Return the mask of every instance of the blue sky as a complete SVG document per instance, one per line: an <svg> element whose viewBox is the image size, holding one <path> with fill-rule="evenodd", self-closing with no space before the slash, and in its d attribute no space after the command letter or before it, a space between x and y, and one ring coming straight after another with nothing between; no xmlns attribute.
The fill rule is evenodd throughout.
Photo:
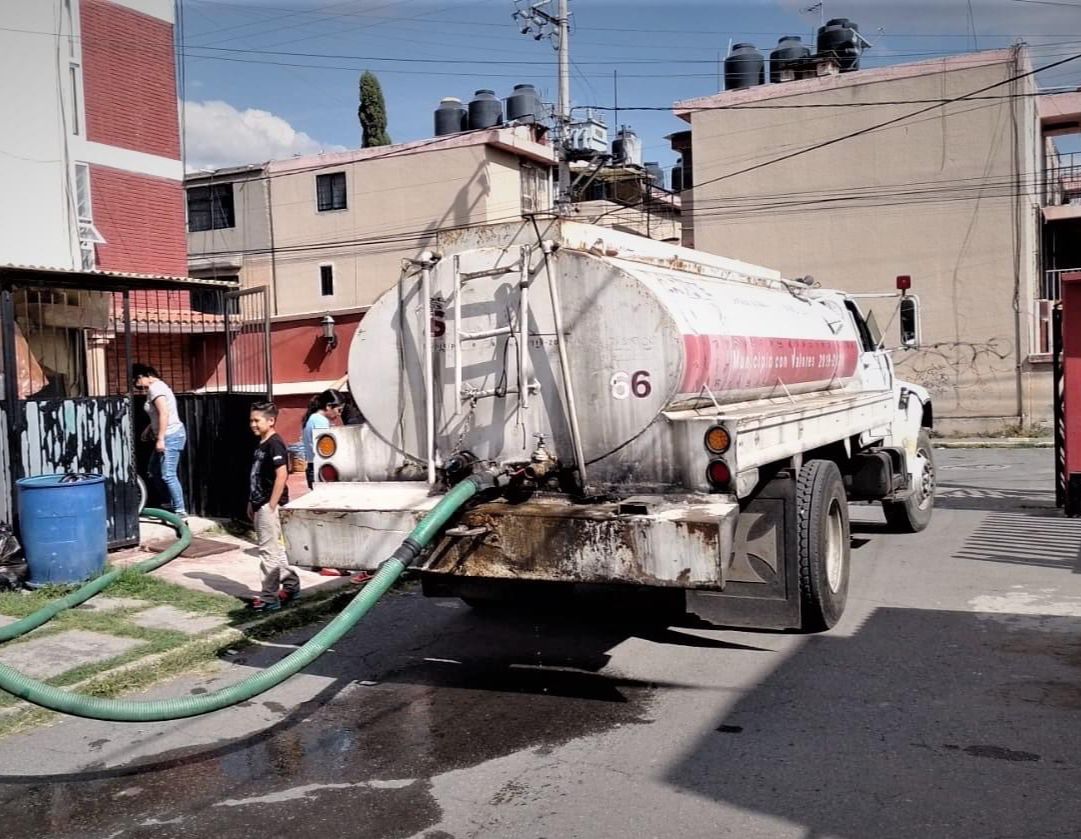
<svg viewBox="0 0 1081 839"><path fill-rule="evenodd" d="M356 114L358 73L369 68L379 76L387 102L390 134L395 142L426 138L432 133L432 111L444 95L468 99L476 88L491 88L504 97L516 82L534 82L549 102L555 95L555 55L550 43L523 36L512 18L514 0L258 0L182 0L186 148L190 168L226 165L359 145L360 132ZM572 98L576 106L613 106L616 71L620 106L668 106L676 101L718 91L718 62L731 42L750 41L767 53L781 35L798 34L808 40L819 14L802 12L813 0L715 0L711 2L572 0ZM1030 44L1035 66L1081 52L1081 0L825 0L825 17L850 17L875 46L865 54L864 67L909 62L946 54L1006 46L1021 37ZM642 136L646 158L670 166L675 158L663 136L687 126L669 113L622 111L619 118ZM1081 86L1080 60L1040 76L1042 86Z"/></svg>

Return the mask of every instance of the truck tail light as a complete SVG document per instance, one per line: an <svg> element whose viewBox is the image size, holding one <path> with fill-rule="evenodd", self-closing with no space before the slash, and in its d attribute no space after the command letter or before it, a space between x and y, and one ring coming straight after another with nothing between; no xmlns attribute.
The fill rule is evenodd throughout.
<svg viewBox="0 0 1081 839"><path fill-rule="evenodd" d="M323 464L319 470L319 478L321 482L337 482L339 479L339 471L331 464Z"/></svg>
<svg viewBox="0 0 1081 839"><path fill-rule="evenodd" d="M316 450L319 455L324 458L331 458L336 452L337 446L335 438L331 435L325 434L319 437L316 443Z"/></svg>
<svg viewBox="0 0 1081 839"><path fill-rule="evenodd" d="M707 450L714 454L722 454L727 451L731 443L730 435L724 427L719 425L716 425L709 428L706 433L704 439L704 444Z"/></svg>
<svg viewBox="0 0 1081 839"><path fill-rule="evenodd" d="M712 461L708 464L706 472L708 482L713 489L727 489L731 481L731 471L725 461L717 459Z"/></svg>

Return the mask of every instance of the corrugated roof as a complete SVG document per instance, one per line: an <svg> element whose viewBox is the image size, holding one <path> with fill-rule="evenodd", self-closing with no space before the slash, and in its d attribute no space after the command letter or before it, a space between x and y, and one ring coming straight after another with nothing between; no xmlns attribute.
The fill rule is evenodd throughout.
<svg viewBox="0 0 1081 839"><path fill-rule="evenodd" d="M15 283L27 281L34 285L70 286L100 290L216 288L226 290L238 288L237 283L191 277L99 270L86 270L47 266L0 263L0 282Z"/></svg>

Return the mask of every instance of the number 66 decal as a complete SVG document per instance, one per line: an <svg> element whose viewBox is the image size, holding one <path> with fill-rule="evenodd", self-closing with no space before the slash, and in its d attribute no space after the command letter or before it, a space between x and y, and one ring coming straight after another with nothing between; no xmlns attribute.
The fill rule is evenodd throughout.
<svg viewBox="0 0 1081 839"><path fill-rule="evenodd" d="M611 395L614 399L623 400L633 396L637 398L645 398L651 394L652 388L649 378L651 374L643 369L632 373L621 371L614 373L610 380Z"/></svg>

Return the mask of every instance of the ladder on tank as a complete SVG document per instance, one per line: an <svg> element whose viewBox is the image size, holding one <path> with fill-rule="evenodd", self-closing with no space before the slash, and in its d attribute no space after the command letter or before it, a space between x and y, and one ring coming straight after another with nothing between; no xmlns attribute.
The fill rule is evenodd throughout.
<svg viewBox="0 0 1081 839"><path fill-rule="evenodd" d="M529 395L540 390L540 384L534 379L528 379L529 291L533 281L530 271L531 246L523 245L519 249L519 260L513 264L472 272L461 272L459 255L452 258L453 280L454 359L454 389L456 401L453 417L459 416L464 403L497 396L517 394L518 424L524 425L525 414L529 406ZM495 277L518 273L519 301L517 323L486 330L468 331L462 329L462 293L466 284L477 279ZM517 370L516 387L512 389L492 388L481 390L465 387L463 380L463 343L480 341L505 336L514 337L517 345L516 364Z"/></svg>

